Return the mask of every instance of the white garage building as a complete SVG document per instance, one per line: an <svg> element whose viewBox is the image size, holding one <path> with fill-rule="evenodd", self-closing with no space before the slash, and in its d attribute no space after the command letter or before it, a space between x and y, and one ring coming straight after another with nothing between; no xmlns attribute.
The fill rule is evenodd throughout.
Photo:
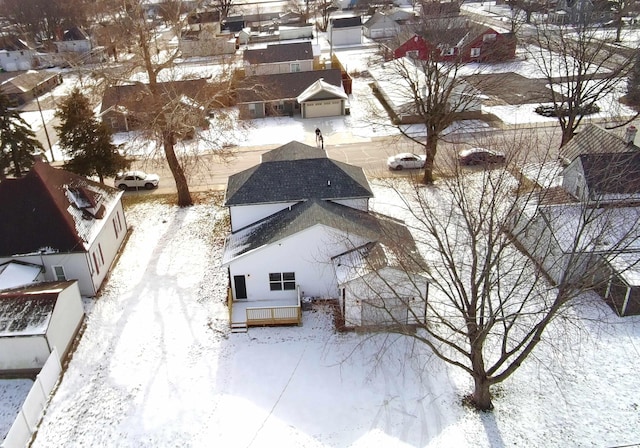
<svg viewBox="0 0 640 448"><path fill-rule="evenodd" d="M55 347L60 355L61 361L65 357L84 319L84 311L77 281L39 283L28 287L0 292L0 373L39 371Z"/></svg>
<svg viewBox="0 0 640 448"><path fill-rule="evenodd" d="M348 97L343 88L327 83L321 78L311 85L298 96L297 100L300 105L301 114L302 118L315 118L324 117L345 115L346 105Z"/></svg>

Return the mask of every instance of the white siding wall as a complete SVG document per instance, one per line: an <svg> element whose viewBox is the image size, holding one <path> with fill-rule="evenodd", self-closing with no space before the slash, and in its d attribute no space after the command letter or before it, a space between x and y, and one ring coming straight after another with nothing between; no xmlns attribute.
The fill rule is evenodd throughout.
<svg viewBox="0 0 640 448"><path fill-rule="evenodd" d="M28 70L33 68L33 61L36 53L28 49L23 51L0 51L0 66L3 70L8 71Z"/></svg>
<svg viewBox="0 0 640 448"><path fill-rule="evenodd" d="M38 369L43 366L49 355L49 349L44 335L39 335L35 336L0 337L0 371L7 370L29 370Z"/></svg>
<svg viewBox="0 0 640 448"><path fill-rule="evenodd" d="M588 200L588 191L583 173L583 168L580 159L577 158L569 164L562 172L562 187L569 193L581 200Z"/></svg>
<svg viewBox="0 0 640 448"><path fill-rule="evenodd" d="M300 65L300 71L313 71L313 60L305 60L303 61L291 61L276 63L263 64L249 65L245 66L246 76L264 75L290 73L292 72L291 67L292 62Z"/></svg>
<svg viewBox="0 0 640 448"><path fill-rule="evenodd" d="M114 207L109 216L105 216L102 229L89 249L89 261L91 264L93 288L96 292L105 278L109 270L126 235L127 227L123 209L122 202L118 201L117 205ZM95 253L98 259L101 250L103 258L99 258L99 264L104 259L104 263L99 267L99 271L96 269L93 254ZM118 222L118 213L120 218L119 222L121 227L116 236L116 231L114 228L114 220ZM81 286L81 293L85 295Z"/></svg>
<svg viewBox="0 0 640 448"><path fill-rule="evenodd" d="M284 202L282 203L275 203L255 205L237 206L229 207L231 220L231 230L232 232L245 227L271 215L287 208L297 203L295 202Z"/></svg>
<svg viewBox="0 0 640 448"><path fill-rule="evenodd" d="M247 300L257 300L291 298L295 297L296 291L270 291L269 284L269 273L294 272L296 281L304 296L327 297L337 297L338 291L335 275L329 258L366 242L361 238L354 236L346 237L329 228L317 225L268 247L242 257L231 263L229 267L231 278L236 275L244 275L246 279L247 295Z"/></svg>
<svg viewBox="0 0 640 448"><path fill-rule="evenodd" d="M362 320L362 301L366 300L380 303L383 307L383 298L389 298L392 303L398 301L412 309L408 316L408 323L414 323L424 315L425 305L424 300L427 292L428 282L426 277L415 275L408 277L406 273L392 268L386 268L375 274L369 274L363 278L355 279L344 285L346 290L345 299L345 325L349 327L361 326ZM380 310L384 318L391 319L385 315L384 310Z"/></svg>
<svg viewBox="0 0 640 448"><path fill-rule="evenodd" d="M110 215L103 218L103 228L97 237L88 254L83 252L35 255L20 256L0 258L0 263L13 259L44 266L45 270L44 276L46 281L56 281L53 266L63 266L65 274L67 280L77 280L81 294L85 296L93 296L104 279L126 235L126 222L121 202L119 201ZM92 254L99 254L98 243L102 251L104 263L100 268L100 272L96 272ZM119 211L121 228L116 239L113 221Z"/></svg>
<svg viewBox="0 0 640 448"><path fill-rule="evenodd" d="M45 270L44 277L44 281L56 281L55 273L52 266L63 266L67 280L78 280L80 290L83 295L91 296L95 294L94 288L89 270L87 254L82 251L77 253L68 253L39 255L17 256L14 257L0 258L0 263L11 260L17 260L44 266Z"/></svg>
<svg viewBox="0 0 640 448"><path fill-rule="evenodd" d="M61 360L64 358L69 348L74 336L82 321L84 316L84 312L79 289L76 282L60 293L55 305L49 325L46 334L50 349L57 348Z"/></svg>
<svg viewBox="0 0 640 448"><path fill-rule="evenodd" d="M87 39L83 40L67 41L54 42L59 52L70 52L85 53L90 51L92 47L91 41Z"/></svg>
<svg viewBox="0 0 640 448"><path fill-rule="evenodd" d="M290 27L280 26L279 31L279 38L281 41L284 40L296 39L311 38L313 35L313 27L311 24L310 26L298 27Z"/></svg>
<svg viewBox="0 0 640 448"><path fill-rule="evenodd" d="M352 45L361 44L362 38L362 30L361 26L356 28L343 28L333 29L329 31L330 40L335 46L346 45Z"/></svg>

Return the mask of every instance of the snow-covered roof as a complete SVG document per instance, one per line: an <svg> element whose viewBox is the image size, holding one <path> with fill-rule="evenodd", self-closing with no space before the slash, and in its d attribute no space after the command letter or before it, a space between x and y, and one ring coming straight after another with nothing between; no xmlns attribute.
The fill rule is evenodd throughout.
<svg viewBox="0 0 640 448"><path fill-rule="evenodd" d="M620 277L630 286L640 286L640 252L628 252L624 253L620 253L604 257L615 270Z"/></svg>
<svg viewBox="0 0 640 448"><path fill-rule="evenodd" d="M635 207L590 208L579 203L574 204L550 205L540 207L561 249L565 252L573 251L580 252L596 252L601 253L640 250L640 208Z"/></svg>
<svg viewBox="0 0 640 448"><path fill-rule="evenodd" d="M336 97L346 100L348 97L342 88L325 82L323 78L320 78L312 84L297 97L297 101L300 103L316 99L327 99L327 96Z"/></svg>
<svg viewBox="0 0 640 448"><path fill-rule="evenodd" d="M0 337L11 337L44 334L47 330L59 294L75 282L68 281L64 282L58 282L42 283L22 289L16 289L0 292Z"/></svg>
<svg viewBox="0 0 640 448"><path fill-rule="evenodd" d="M43 272L43 267L35 264L20 262L22 261L11 261L6 263L0 264L0 291L3 290L14 288L32 283L37 279L41 272Z"/></svg>
<svg viewBox="0 0 640 448"><path fill-rule="evenodd" d="M87 250L104 226L104 217L109 215L119 203L122 192L112 187L89 180L81 176L53 167L42 161L36 161L31 171L24 178L8 179L0 184L0 208L3 212L3 218L0 222L0 233L3 237L0 241L0 254L7 256L39 252L46 247L49 252L74 252Z"/></svg>

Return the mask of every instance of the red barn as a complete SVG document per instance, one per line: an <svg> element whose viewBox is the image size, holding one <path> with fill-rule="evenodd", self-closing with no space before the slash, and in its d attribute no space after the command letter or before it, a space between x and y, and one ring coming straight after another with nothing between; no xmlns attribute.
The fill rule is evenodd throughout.
<svg viewBox="0 0 640 448"><path fill-rule="evenodd" d="M394 59L407 56L417 59L426 60L433 58L444 61L477 62L499 62L515 58L516 46L516 39L514 33L500 33L490 28L482 26L473 26L441 30L433 29L422 35L416 34L393 51Z"/></svg>

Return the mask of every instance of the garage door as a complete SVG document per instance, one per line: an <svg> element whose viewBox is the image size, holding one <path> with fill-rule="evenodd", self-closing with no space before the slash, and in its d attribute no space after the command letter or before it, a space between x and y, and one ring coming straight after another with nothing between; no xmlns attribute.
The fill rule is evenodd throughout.
<svg viewBox="0 0 640 448"><path fill-rule="evenodd" d="M309 102L305 103L305 118L314 118L334 116L338 116L342 114L341 100L329 100L323 101Z"/></svg>

